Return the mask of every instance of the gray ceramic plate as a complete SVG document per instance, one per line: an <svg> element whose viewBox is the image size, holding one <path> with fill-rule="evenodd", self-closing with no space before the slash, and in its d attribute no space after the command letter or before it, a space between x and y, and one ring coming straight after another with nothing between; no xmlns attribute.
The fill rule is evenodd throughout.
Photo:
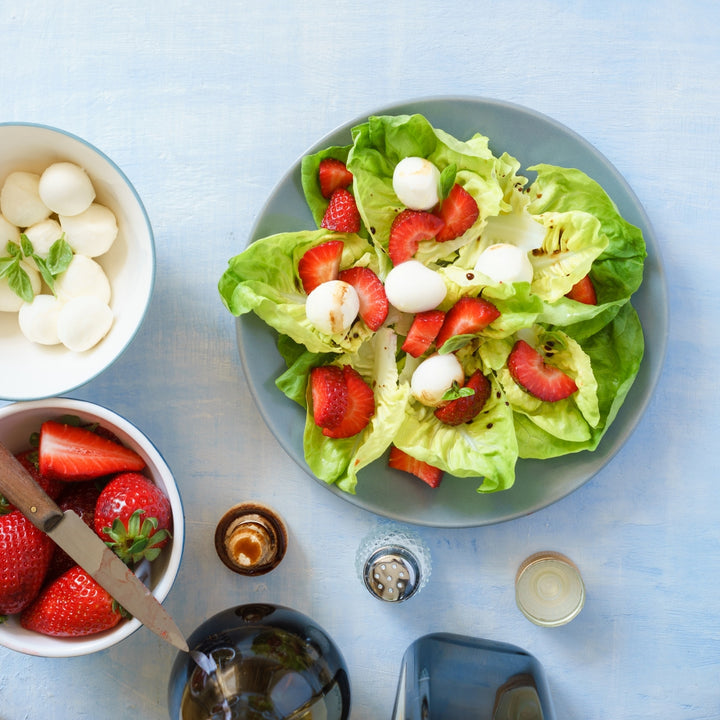
<svg viewBox="0 0 720 720"><path fill-rule="evenodd" d="M445 476L439 488L433 490L411 476L388 468L385 456L360 472L356 495L349 495L332 486L327 488L355 505L395 520L436 527L469 527L497 523L537 511L566 496L595 475L618 451L640 420L660 374L665 352L668 316L666 288L658 245L647 216L632 190L610 162L580 136L544 115L514 104L481 98L434 98L413 101L379 109L369 114L424 114L433 125L465 140L478 131L490 138L490 147L497 156L505 151L517 158L524 168L540 162L581 169L603 186L627 220L642 229L648 250L643 284L632 299L645 331L646 349L640 372L618 416L594 453L586 451L549 460L519 460L515 485L511 489L493 494L477 494L478 481ZM274 382L285 368L276 348L276 334L252 314L237 320L238 345L249 385L266 423L288 454L314 478L303 458L302 439L305 412L276 389ZM264 208L252 232L251 241L274 233L315 228L301 190L300 163L296 163L279 183ZM351 144L350 128L366 119L365 115L332 132L307 151L311 153L330 145Z"/></svg>

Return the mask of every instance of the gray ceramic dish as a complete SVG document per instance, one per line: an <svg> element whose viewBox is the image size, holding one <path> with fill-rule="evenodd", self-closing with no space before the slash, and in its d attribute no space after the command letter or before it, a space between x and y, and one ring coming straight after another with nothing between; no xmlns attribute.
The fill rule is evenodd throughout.
<svg viewBox="0 0 720 720"><path fill-rule="evenodd" d="M511 489L491 494L477 494L475 479L445 476L439 488L433 490L411 476L387 468L385 456L360 472L355 496L343 492L333 485L327 488L351 503L395 520L436 527L473 527L501 522L531 513L556 502L585 483L611 460L633 431L647 407L660 374L664 360L668 323L667 291L658 244L647 215L630 187L610 162L582 137L547 116L517 105L491 99L462 97L421 99L381 108L338 128L307 151L308 155L330 145L350 144L350 129L371 115L421 113L434 125L463 140L479 132L490 138L490 147L497 156L505 151L522 162L522 169L540 162L581 169L604 187L625 219L642 229L648 250L643 284L631 300L643 324L646 346L642 367L618 415L595 452L582 452L548 460L518 460L516 482ZM238 348L251 390L265 422L288 454L314 478L303 458L302 440L305 412L276 389L274 381L286 367L276 349L276 334L253 314L237 319ZM263 209L252 232L250 242L273 233L313 228L314 224L301 190L299 160L280 181Z"/></svg>

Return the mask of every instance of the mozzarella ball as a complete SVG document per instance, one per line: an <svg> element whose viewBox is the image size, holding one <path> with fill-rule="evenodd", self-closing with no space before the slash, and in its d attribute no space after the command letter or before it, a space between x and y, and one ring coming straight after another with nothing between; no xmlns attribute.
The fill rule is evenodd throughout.
<svg viewBox="0 0 720 720"><path fill-rule="evenodd" d="M24 302L11 288L7 278L0 278L0 311L7 312L18 312L22 306ZM27 274L30 280L33 293L37 295L40 292L42 283L41 278L37 270L26 262L21 260L20 266Z"/></svg>
<svg viewBox="0 0 720 720"><path fill-rule="evenodd" d="M18 227L9 222L0 214L0 252L4 257L5 253L5 249L8 242L12 242L19 245L20 243L20 231Z"/></svg>
<svg viewBox="0 0 720 720"><path fill-rule="evenodd" d="M51 217L26 229L25 233L32 244L34 252L42 258L47 258L50 248L62 235L62 230L59 223Z"/></svg>
<svg viewBox="0 0 720 720"><path fill-rule="evenodd" d="M57 330L60 341L69 349L75 352L83 352L95 346L109 331L113 322L113 314L108 305L96 296L92 295L74 297L63 305L58 316Z"/></svg>
<svg viewBox="0 0 720 720"><path fill-rule="evenodd" d="M74 256L67 269L55 279L55 293L61 300L66 301L79 296L93 295L99 298L103 303L108 304L111 296L110 283L103 269L95 260L79 254Z"/></svg>
<svg viewBox="0 0 720 720"><path fill-rule="evenodd" d="M441 355L436 353L420 363L414 372L411 379L411 392L418 401L427 406L435 407L443 403L443 395L456 383L463 386L465 378L463 368L453 353Z"/></svg>
<svg viewBox="0 0 720 720"><path fill-rule="evenodd" d="M26 228L45 219L51 214L51 210L43 203L38 191L40 176L31 172L18 171L10 174L6 179L0 192L0 211L9 222L19 227Z"/></svg>
<svg viewBox="0 0 720 720"><path fill-rule="evenodd" d="M118 229L116 218L113 212L108 208L94 202L84 211L76 215L59 215L62 230L66 233L66 239L75 252L90 257L97 257L108 251L117 237Z"/></svg>
<svg viewBox="0 0 720 720"><path fill-rule="evenodd" d="M497 283L532 282L533 276L533 268L526 251L511 244L502 243L492 245L485 249L477 259L474 270L487 276Z"/></svg>
<svg viewBox="0 0 720 720"><path fill-rule="evenodd" d="M55 296L47 294L36 295L31 303L24 303L20 309L18 315L19 326L24 336L32 342L45 345L54 345L60 343L58 335L58 318L62 304Z"/></svg>
<svg viewBox="0 0 720 720"><path fill-rule="evenodd" d="M411 209L420 210L431 210L439 201L439 191L440 173L437 167L429 161L420 157L406 157L397 164L393 173L393 190L403 204Z"/></svg>
<svg viewBox="0 0 720 720"><path fill-rule="evenodd" d="M50 165L42 174L39 181L39 195L46 206L59 215L76 215L86 210L95 198L95 191L91 181L86 172L76 164L69 162L60 162Z"/></svg>
<svg viewBox="0 0 720 720"><path fill-rule="evenodd" d="M447 291L445 283L441 275L416 260L408 260L392 268L385 279L385 289L388 300L394 307L403 312L416 313L436 308L445 298Z"/></svg>
<svg viewBox="0 0 720 720"><path fill-rule="evenodd" d="M306 302L306 315L309 322L319 331L329 335L344 333L350 328L359 312L359 298L355 289L348 283L338 280L333 280L321 284L308 295Z"/></svg>

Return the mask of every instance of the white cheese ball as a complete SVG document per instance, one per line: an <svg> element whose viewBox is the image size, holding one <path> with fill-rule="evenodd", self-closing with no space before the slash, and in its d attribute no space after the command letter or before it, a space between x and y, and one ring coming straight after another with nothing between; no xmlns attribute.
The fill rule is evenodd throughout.
<svg viewBox="0 0 720 720"><path fill-rule="evenodd" d="M7 278L0 278L0 311L7 312L18 312L22 306L24 302L11 288ZM25 270L30 280L31 285L34 295L40 292L42 283L40 275L36 269L24 261L20 261L20 267Z"/></svg>
<svg viewBox="0 0 720 720"><path fill-rule="evenodd" d="M478 258L474 267L475 271L487 276L497 283L532 282L533 276L533 268L526 251L512 244L501 243L490 246L484 250Z"/></svg>
<svg viewBox="0 0 720 720"><path fill-rule="evenodd" d="M63 305L58 316L57 330L60 341L70 350L76 352L83 352L95 346L109 331L113 322L113 314L108 305L95 295L86 295L73 298Z"/></svg>
<svg viewBox="0 0 720 720"><path fill-rule="evenodd" d="M410 209L419 210L431 210L439 201L439 191L440 173L437 167L425 158L417 157L406 157L397 164L393 173L393 190L403 204Z"/></svg>
<svg viewBox="0 0 720 720"><path fill-rule="evenodd" d="M102 267L94 260L86 256L77 254L73 258L66 271L60 274L55 280L55 293L63 302L79 296L93 295L99 298L105 304L109 303L111 294L110 283Z"/></svg>
<svg viewBox="0 0 720 720"><path fill-rule="evenodd" d="M408 260L392 268L385 279L385 290L388 300L394 307L403 312L414 313L421 312L436 308L445 298L447 291L445 283L441 275L416 260Z"/></svg>
<svg viewBox="0 0 720 720"><path fill-rule="evenodd" d="M321 284L308 295L306 302L306 315L309 322L319 331L330 335L344 333L351 327L359 312L359 298L355 289L348 283L338 280L333 280Z"/></svg>
<svg viewBox="0 0 720 720"><path fill-rule="evenodd" d="M26 229L25 234L32 244L34 252L42 258L47 258L50 248L62 236L62 230L59 223L51 217Z"/></svg>
<svg viewBox="0 0 720 720"><path fill-rule="evenodd" d="M58 317L63 304L55 296L47 294L36 295L31 303L24 303L18 312L18 318L20 329L24 336L32 342L45 345L54 345L60 343L58 335Z"/></svg>
<svg viewBox="0 0 720 720"><path fill-rule="evenodd" d="M19 228L8 221L0 214L0 254L5 257L5 249L9 241L19 245L20 243L20 232Z"/></svg>
<svg viewBox="0 0 720 720"><path fill-rule="evenodd" d="M51 211L43 202L38 191L40 176L31 172L18 171L10 174L6 179L0 192L0 210L7 221L21 228L26 228L45 219L50 216Z"/></svg>
<svg viewBox="0 0 720 720"><path fill-rule="evenodd" d="M95 199L95 191L91 181L84 169L72 162L59 162L51 165L42 173L39 182L39 195L46 206L59 215L76 215L86 210Z"/></svg>
<svg viewBox="0 0 720 720"><path fill-rule="evenodd" d="M116 218L114 214L109 208L93 202L86 210L76 215L59 215L60 224L66 235L66 239L75 252L90 257L97 257L108 251L117 237L118 229Z"/></svg>
<svg viewBox="0 0 720 720"><path fill-rule="evenodd" d="M461 386L465 379L463 368L453 353L441 355L437 353L432 355L418 365L411 378L411 392L418 401L427 406L435 407L443 403L443 395L456 383Z"/></svg>

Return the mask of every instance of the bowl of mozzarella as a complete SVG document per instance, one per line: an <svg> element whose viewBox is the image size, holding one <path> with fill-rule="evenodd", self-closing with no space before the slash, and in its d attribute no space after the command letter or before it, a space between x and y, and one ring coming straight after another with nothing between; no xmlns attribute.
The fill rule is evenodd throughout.
<svg viewBox="0 0 720 720"><path fill-rule="evenodd" d="M111 159L83 139L60 129L29 123L0 123L0 338L4 371L0 376L0 400L32 400L64 394L89 382L110 366L132 342L146 315L155 280L155 252L152 228L143 203L129 179Z"/></svg>

